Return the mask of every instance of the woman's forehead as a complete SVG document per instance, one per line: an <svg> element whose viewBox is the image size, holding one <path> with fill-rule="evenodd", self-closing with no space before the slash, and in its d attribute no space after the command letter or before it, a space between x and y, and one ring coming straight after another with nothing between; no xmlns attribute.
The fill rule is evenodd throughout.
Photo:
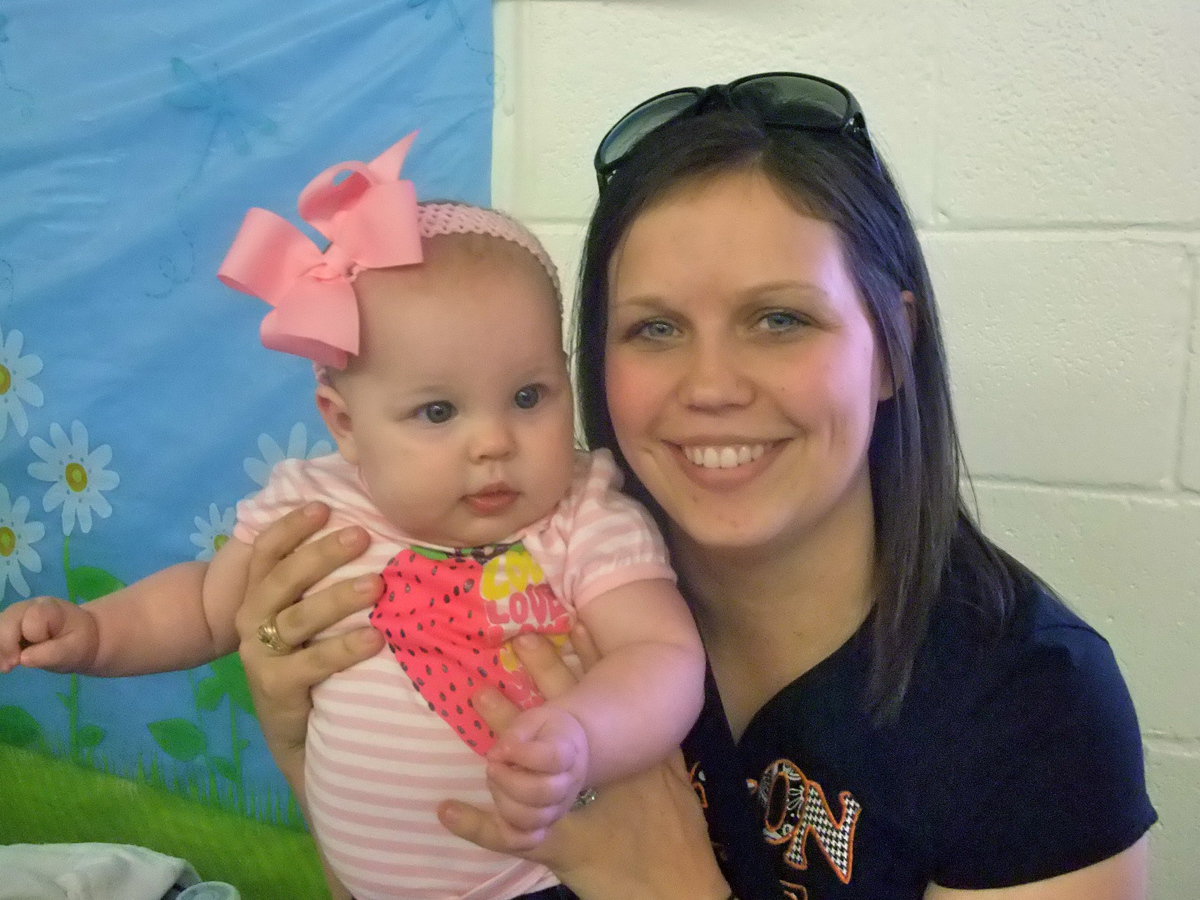
<svg viewBox="0 0 1200 900"><path fill-rule="evenodd" d="M752 173L732 173L675 191L643 210L633 221L609 263L610 289L621 295L653 289L662 282L744 279L767 282L799 281L820 285L845 278L845 265L840 238L833 225L798 211L763 174Z"/></svg>

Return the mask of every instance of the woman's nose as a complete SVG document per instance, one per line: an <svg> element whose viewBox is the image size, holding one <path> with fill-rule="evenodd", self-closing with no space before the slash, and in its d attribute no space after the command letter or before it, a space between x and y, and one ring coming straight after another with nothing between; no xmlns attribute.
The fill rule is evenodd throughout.
<svg viewBox="0 0 1200 900"><path fill-rule="evenodd" d="M681 399L684 404L697 409L710 410L747 405L753 397L753 387L737 350L723 341L708 341L694 343L686 359L686 367L681 383Z"/></svg>

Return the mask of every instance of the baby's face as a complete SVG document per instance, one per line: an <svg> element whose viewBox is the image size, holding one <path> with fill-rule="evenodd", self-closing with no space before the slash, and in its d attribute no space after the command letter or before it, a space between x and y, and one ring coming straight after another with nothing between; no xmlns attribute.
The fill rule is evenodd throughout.
<svg viewBox="0 0 1200 900"><path fill-rule="evenodd" d="M435 240L423 266L362 272L356 282L363 322L362 353L335 381L345 412L327 417L344 456L358 465L371 497L387 519L414 539L443 546L474 547L502 540L547 514L568 491L573 469L573 409L556 298L536 262L508 254L481 258L450 249Z"/></svg>

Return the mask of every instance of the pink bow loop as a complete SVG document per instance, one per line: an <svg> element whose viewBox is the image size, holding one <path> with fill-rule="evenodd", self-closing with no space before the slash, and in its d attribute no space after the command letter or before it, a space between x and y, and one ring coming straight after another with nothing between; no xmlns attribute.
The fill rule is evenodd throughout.
<svg viewBox="0 0 1200 900"><path fill-rule="evenodd" d="M417 264L423 260L416 193L412 182L398 180L400 169L415 136L415 131L368 164L352 161L332 166L313 179L300 195L300 215L332 242L324 253L304 233L282 217L261 208L250 209L217 275L229 287L257 296L275 307L262 322L261 335L265 347L310 358L319 364L341 369L359 348L358 310L352 282L361 269Z"/></svg>
<svg viewBox="0 0 1200 900"><path fill-rule="evenodd" d="M415 187L412 182L399 180L399 172L416 135L414 131L368 164L356 161L344 162L330 167L315 177L301 192L298 205L300 215L325 236L361 268L378 268L419 263L422 259Z"/></svg>

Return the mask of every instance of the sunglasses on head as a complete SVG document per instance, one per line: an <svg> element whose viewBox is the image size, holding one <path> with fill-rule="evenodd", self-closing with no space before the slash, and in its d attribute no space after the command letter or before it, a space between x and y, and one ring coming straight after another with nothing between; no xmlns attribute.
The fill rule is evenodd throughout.
<svg viewBox="0 0 1200 900"><path fill-rule="evenodd" d="M718 109L736 109L750 114L765 127L826 132L845 135L862 146L878 166L878 159L870 140L861 106L847 89L829 80L801 73L773 72L747 76L723 85L681 88L665 92L643 102L621 117L600 142L593 162L601 192L615 171L627 160L641 140L660 126L685 117L696 116Z"/></svg>

